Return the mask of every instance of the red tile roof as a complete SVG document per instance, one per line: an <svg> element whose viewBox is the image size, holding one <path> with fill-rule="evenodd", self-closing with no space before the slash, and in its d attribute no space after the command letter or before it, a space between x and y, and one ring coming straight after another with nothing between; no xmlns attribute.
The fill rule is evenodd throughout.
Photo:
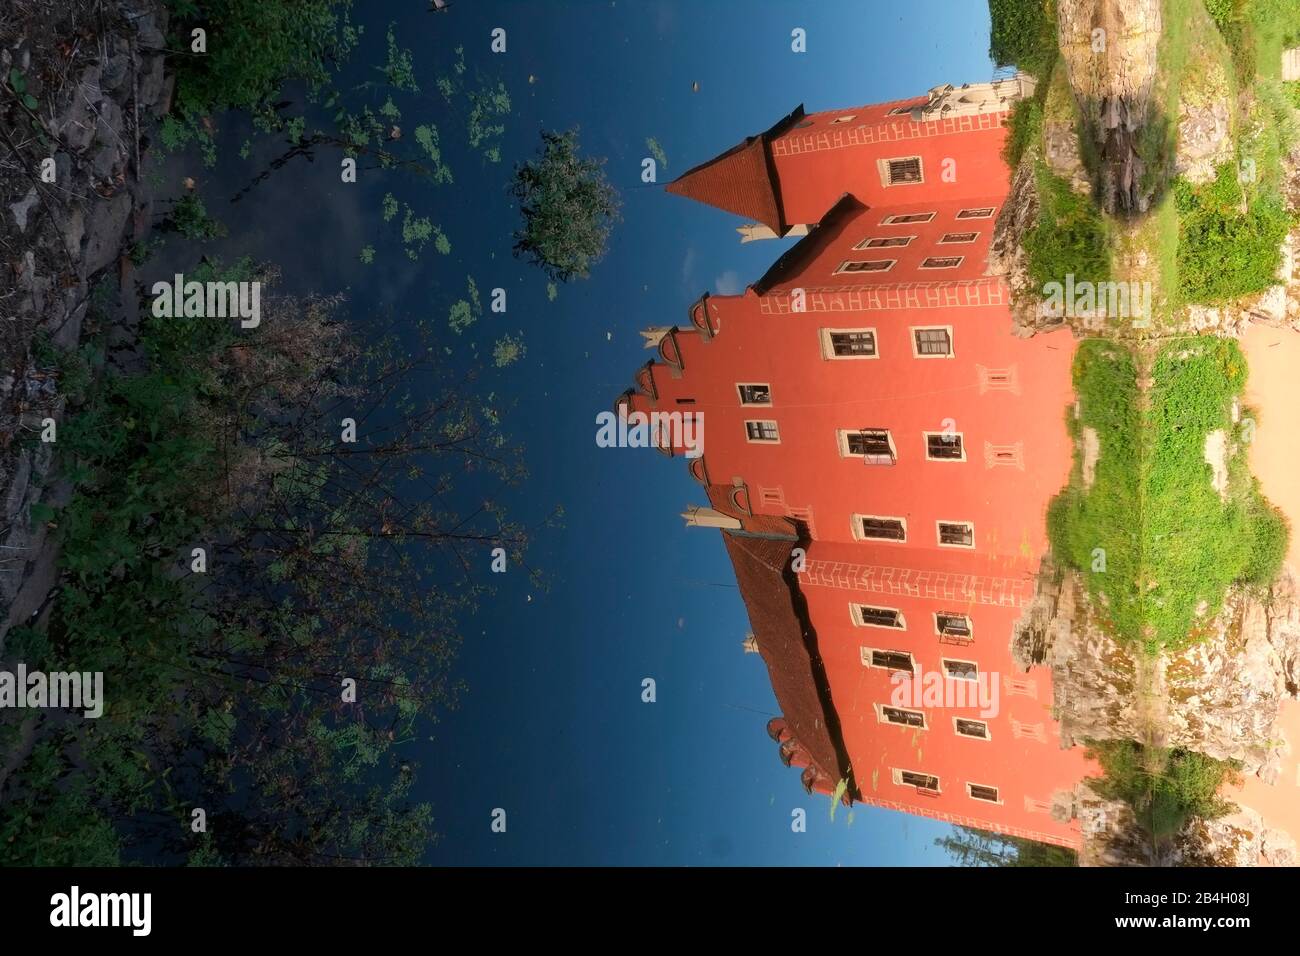
<svg viewBox="0 0 1300 956"><path fill-rule="evenodd" d="M852 793L854 789L835 711L830 705L829 686L817 647L817 642L791 569L792 540L723 532L722 536L733 566L760 653L768 669L771 683L786 723L794 737L824 775L833 781L848 777Z"/></svg>
<svg viewBox="0 0 1300 956"><path fill-rule="evenodd" d="M667 191L725 210L766 225L779 235L784 234L788 226L784 219L776 173L767 144L804 116L801 105L763 134L749 137L745 141L716 157L691 169L666 186Z"/></svg>

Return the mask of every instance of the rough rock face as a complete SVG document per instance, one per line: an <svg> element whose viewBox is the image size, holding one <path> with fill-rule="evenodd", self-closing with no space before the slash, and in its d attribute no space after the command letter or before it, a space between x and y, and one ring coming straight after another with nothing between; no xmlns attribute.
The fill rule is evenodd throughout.
<svg viewBox="0 0 1300 956"><path fill-rule="evenodd" d="M1116 644L1094 618L1080 575L1066 571L1058 587L1044 587L1022 620L1012 647L1019 664L1045 663L1053 669L1055 717L1060 721L1063 742L1078 743L1088 739L1134 738L1145 724L1158 724L1152 730L1164 745L1196 750L1215 758L1241 761L1244 772L1257 774L1268 783L1275 779L1277 758L1289 745L1275 728L1281 703L1300 689L1300 601L1295 580L1285 571L1267 595L1255 596L1241 589L1230 592L1202 642L1149 663ZM1153 712L1152 695L1161 698L1157 712Z"/></svg>
<svg viewBox="0 0 1300 956"><path fill-rule="evenodd" d="M1223 67L1216 59L1208 62L1209 74L1195 77L1187 82L1180 99L1174 173L1183 176L1193 184L1202 184L1214 180L1216 167L1233 158L1232 127L1232 108L1229 97L1231 87Z"/></svg>
<svg viewBox="0 0 1300 956"><path fill-rule="evenodd" d="M1039 151L1037 146L1031 146L1026 151L1012 178L1011 189L996 222L988 256L986 274L1004 276L1011 291L1013 331L1018 337L1026 338L1041 330L1059 327L1065 319L1041 315L1037 305L1040 297L1037 289L1032 288L1024 246L1024 238L1037 224L1039 209L1035 167Z"/></svg>
<svg viewBox="0 0 1300 956"><path fill-rule="evenodd" d="M1099 170L1102 206L1108 211L1145 211L1151 197L1140 188L1144 169L1136 147L1142 127L1151 121L1152 89L1155 81L1158 45L1162 31L1161 0L1059 0L1057 8L1060 45L1073 89L1088 126L1096 137L1101 166Z"/></svg>
<svg viewBox="0 0 1300 956"><path fill-rule="evenodd" d="M0 618L0 649L6 632L41 608L55 579L55 555L42 524L30 522L30 507L38 501L56 505L65 501L71 489L52 475L50 445L22 448L18 440L39 433L43 418L61 420L64 401L58 390L56 369L43 367L30 348L33 336L44 335L57 346L72 347L78 342L96 273L117 265L129 271L129 261L119 259L125 239L149 222L148 199L139 178L142 125L150 113L164 112L171 94L164 69L166 14L158 0L105 3L71 0L59 12L78 23L96 23L95 43L77 40L54 66L38 58L55 56L61 27L24 0L14 0L10 22L18 22L25 35L0 49L0 75L20 70L38 101L48 150L20 130L9 131L17 140L19 159L0 170L0 217L8 261L0 261L0 316L6 320L0 352L0 492L5 507L0 533L0 605L9 612ZM42 181L36 171L44 158L54 159L55 183ZM67 76L60 85L48 85L51 76Z"/></svg>
<svg viewBox="0 0 1300 956"><path fill-rule="evenodd" d="M1141 830L1128 803L1103 798L1084 783L1076 792L1076 812L1081 823L1083 843L1079 858L1080 866L1254 866L1261 862L1274 866L1290 866L1296 863L1297 851L1293 840L1283 832L1266 828L1259 814L1250 810L1242 810L1211 821L1192 820L1180 832L1158 846Z"/></svg>
<svg viewBox="0 0 1300 956"><path fill-rule="evenodd" d="M1044 101L1043 133L1045 160L1051 172L1067 181L1074 192L1081 195L1091 194L1092 188L1091 179L1082 159L1074 95L1067 80L1065 71L1056 69Z"/></svg>

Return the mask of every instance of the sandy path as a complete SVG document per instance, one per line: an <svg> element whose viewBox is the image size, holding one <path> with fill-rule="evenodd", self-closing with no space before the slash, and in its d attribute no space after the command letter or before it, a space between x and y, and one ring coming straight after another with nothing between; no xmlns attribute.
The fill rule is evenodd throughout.
<svg viewBox="0 0 1300 956"><path fill-rule="evenodd" d="M1293 425L1300 410L1300 333L1254 324L1241 342L1250 368L1245 402L1258 412L1254 441L1249 447L1249 464L1267 498L1285 513L1292 526L1287 562L1293 571L1300 572L1300 447L1293 441ZM1247 777L1241 790L1230 798L1261 813L1268 825L1287 831L1300 845L1300 702L1292 700L1282 704L1278 725L1279 732L1291 745L1283 759L1278 783L1269 786L1256 777Z"/></svg>
<svg viewBox="0 0 1300 956"><path fill-rule="evenodd" d="M1276 329L1256 324L1251 327L1241 343L1248 361L1249 377L1246 393L1246 403L1258 412L1255 437L1249 448L1249 461L1252 473L1259 478L1264 494L1287 515L1293 527L1287 561L1293 571L1300 572L1300 445L1294 442L1294 424L1300 412L1300 333L1285 329Z"/></svg>

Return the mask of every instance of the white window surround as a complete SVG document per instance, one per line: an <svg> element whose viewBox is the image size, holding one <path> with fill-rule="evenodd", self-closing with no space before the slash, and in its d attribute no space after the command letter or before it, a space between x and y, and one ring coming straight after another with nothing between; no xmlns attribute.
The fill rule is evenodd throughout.
<svg viewBox="0 0 1300 956"><path fill-rule="evenodd" d="M914 213L894 214L887 216L881 220L880 225L919 224L931 222L936 217L936 212L926 212L922 213Z"/></svg>
<svg viewBox="0 0 1300 956"><path fill-rule="evenodd" d="M973 682L977 681L979 675L978 662L962 659L955 658L941 657L941 665L946 679ZM968 676L959 676L954 674L949 671L948 666L949 663L954 664L970 665L976 669Z"/></svg>
<svg viewBox="0 0 1300 956"><path fill-rule="evenodd" d="M906 620L901 610L883 605L867 605L860 602L850 602L849 607L851 619L856 627L872 628L890 631L906 631ZM865 607L875 610L893 612L898 625L879 624L866 621L860 612L859 607Z"/></svg>
<svg viewBox="0 0 1300 956"><path fill-rule="evenodd" d="M991 740L991 733L987 721L971 718L954 717L952 718L953 724L953 730L955 735L964 739L987 741ZM979 724L983 726L985 732L983 736L964 733L959 729L959 722Z"/></svg>
<svg viewBox="0 0 1300 956"><path fill-rule="evenodd" d="M875 327L857 327L855 328L824 328L819 330L819 337L823 359L837 360L876 359L880 357L879 346L879 337ZM834 350L833 335L838 334L862 334L869 333L872 338L873 350L870 354L862 353L843 355L836 354Z"/></svg>
<svg viewBox="0 0 1300 956"><path fill-rule="evenodd" d="M757 444L780 444L780 439L779 424L774 420L745 420L745 433L747 442ZM772 426L775 437L771 438L760 437L756 438L752 436L751 431L749 427L751 424Z"/></svg>
<svg viewBox="0 0 1300 956"><path fill-rule="evenodd" d="M950 359L955 357L955 339L952 326L939 326L909 326L909 337L911 342L914 358L925 359ZM942 331L947 333L949 349L947 353L923 353L918 349L917 332Z"/></svg>
<svg viewBox="0 0 1300 956"><path fill-rule="evenodd" d="M876 712L878 723L893 726L923 730L929 729L929 724L924 711L876 703L873 706ZM903 713L916 715L920 717L922 722L918 725L890 720L885 715L886 710L898 711Z"/></svg>
<svg viewBox="0 0 1300 956"><path fill-rule="evenodd" d="M964 440L964 433L958 432L949 433L944 432L922 431L923 443L923 452L925 460L943 463L961 463L967 460L966 444ZM961 456L956 458L932 457L930 453L930 437L955 437L961 448Z"/></svg>
<svg viewBox="0 0 1300 956"><path fill-rule="evenodd" d="M867 455L850 452L849 435L859 435L866 431L884 431L893 459L897 461L897 450L891 431L887 429L863 428L856 429L837 429L837 442L841 458L849 458L861 460L866 459Z"/></svg>
<svg viewBox="0 0 1300 956"><path fill-rule="evenodd" d="M937 547L967 550L975 550L975 530L974 523L970 521L958 520L940 519L935 522ZM970 545L943 543L942 538L942 529L943 525L956 526L964 526L969 529L971 541Z"/></svg>
<svg viewBox="0 0 1300 956"><path fill-rule="evenodd" d="M887 543L901 545L907 543L907 521L906 517L855 513L851 517L851 531L855 540ZM902 526L903 536L902 540L892 538L871 536L865 533L862 526L863 519L882 521L896 521Z"/></svg>
<svg viewBox="0 0 1300 956"><path fill-rule="evenodd" d="M882 259L878 260L848 260L842 261L832 274L876 274L888 272L897 264L897 259ZM855 265L865 265L863 264L880 265L880 268L851 268Z"/></svg>

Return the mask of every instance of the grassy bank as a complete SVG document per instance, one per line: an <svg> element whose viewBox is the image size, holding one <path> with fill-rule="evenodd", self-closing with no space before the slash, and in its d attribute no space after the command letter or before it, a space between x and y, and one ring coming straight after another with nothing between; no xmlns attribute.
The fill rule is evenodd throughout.
<svg viewBox="0 0 1300 956"><path fill-rule="evenodd" d="M1233 422L1233 406L1245 386L1246 364L1235 341L1197 337L1168 344L1149 360L1150 389L1139 389L1139 356L1118 343L1084 342L1073 370L1081 414L1070 423L1080 450L1095 438L1098 451L1093 482L1085 488L1083 452L1078 454L1071 485L1049 508L1049 531L1055 552L1082 574L1100 612L1117 640L1152 654L1161 648L1177 649L1199 639L1221 605L1227 589L1234 584L1268 585L1280 568L1288 539L1285 520L1263 497L1247 469L1245 447L1253 432L1246 415ZM1207 436L1222 435L1221 466L1225 483L1222 494L1213 486L1214 466L1207 462Z"/></svg>

